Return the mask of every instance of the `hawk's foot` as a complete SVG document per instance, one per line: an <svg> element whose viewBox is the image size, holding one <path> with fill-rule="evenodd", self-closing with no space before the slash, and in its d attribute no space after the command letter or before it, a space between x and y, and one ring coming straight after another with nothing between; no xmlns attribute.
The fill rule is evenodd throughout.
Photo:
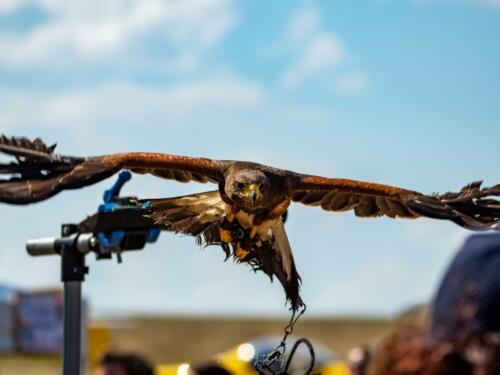
<svg viewBox="0 0 500 375"><path fill-rule="evenodd" d="M243 261L246 256L250 253L250 251L245 249L242 247L240 242L236 243L236 250L234 251L234 255L236 256L238 260Z"/></svg>
<svg viewBox="0 0 500 375"><path fill-rule="evenodd" d="M233 239L232 232L229 230L221 228L219 228L219 233L221 241L227 243L232 243L233 241Z"/></svg>

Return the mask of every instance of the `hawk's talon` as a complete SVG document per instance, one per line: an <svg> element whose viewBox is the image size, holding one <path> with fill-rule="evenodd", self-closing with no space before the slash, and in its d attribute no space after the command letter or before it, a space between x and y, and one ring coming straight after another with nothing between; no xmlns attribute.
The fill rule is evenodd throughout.
<svg viewBox="0 0 500 375"><path fill-rule="evenodd" d="M234 253L235 256L241 261L251 252L241 247L241 243L239 241L236 245L236 249Z"/></svg>
<svg viewBox="0 0 500 375"><path fill-rule="evenodd" d="M229 213L226 214L226 219L228 222L228 223L232 224L234 221L236 217L235 212L233 212L233 208Z"/></svg>
<svg viewBox="0 0 500 375"><path fill-rule="evenodd" d="M224 261L227 261L229 258L231 254L231 252L228 244L224 242L220 244L225 254L225 258Z"/></svg>

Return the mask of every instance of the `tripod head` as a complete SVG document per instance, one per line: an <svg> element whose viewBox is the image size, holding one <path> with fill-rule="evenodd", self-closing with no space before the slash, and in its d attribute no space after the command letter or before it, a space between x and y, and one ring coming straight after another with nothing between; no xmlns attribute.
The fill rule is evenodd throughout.
<svg viewBox="0 0 500 375"><path fill-rule="evenodd" d="M121 254L125 251L143 249L146 243L153 243L159 238L160 228L156 226L150 218L144 216L144 211L141 207L131 204L135 197L120 197L119 194L125 183L131 179L131 173L123 170L118 176L117 180L112 187L104 192L102 204L98 208L97 212L77 224L63 224L60 237L41 238L28 240L26 247L29 254L33 256L60 254L63 248L71 248L83 254L94 251L97 259L111 259L113 253L117 255L117 259L121 263Z"/></svg>

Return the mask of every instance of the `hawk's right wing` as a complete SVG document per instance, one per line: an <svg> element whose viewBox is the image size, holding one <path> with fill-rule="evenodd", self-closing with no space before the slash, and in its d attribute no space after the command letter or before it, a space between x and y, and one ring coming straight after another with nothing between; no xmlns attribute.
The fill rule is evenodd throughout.
<svg viewBox="0 0 500 375"><path fill-rule="evenodd" d="M8 175L7 179L0 179L0 202L15 204L26 204L44 200L63 190L80 188L97 182L109 177L122 169L127 169L136 173L148 173L163 178L184 182L194 181L219 183L223 181L223 173L229 162L208 159L156 153L125 153L93 157L76 157L59 155L54 153L55 145L49 147L38 138L33 141L23 138L8 138L0 135L0 152L15 157L14 161L7 164L0 164L0 175Z"/></svg>

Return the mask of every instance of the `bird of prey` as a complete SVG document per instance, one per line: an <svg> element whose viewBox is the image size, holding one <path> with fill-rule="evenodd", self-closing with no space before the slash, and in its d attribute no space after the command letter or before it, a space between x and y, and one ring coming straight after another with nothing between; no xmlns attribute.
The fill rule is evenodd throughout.
<svg viewBox="0 0 500 375"><path fill-rule="evenodd" d="M183 182L210 182L217 185L217 190L181 197L144 201L140 202L157 224L168 230L195 235L205 244L218 244L238 261L247 263L271 276L276 275L282 284L294 310L303 304L299 294L300 278L296 270L290 246L283 225L285 215L292 201L334 212L353 210L357 217L417 218L422 217L450 220L463 227L473 230L500 229L500 200L494 198L500 195L500 184L489 188L481 188L481 182L469 184L456 193L425 195L418 192L388 185L338 178L329 178L298 173L251 162L222 160L157 153L123 153L92 157L79 157L59 155L54 152L56 145L48 146L39 139L13 138L0 136L0 152L13 156L16 160L0 165L0 175L7 175L0 182L0 201L12 204L27 204L44 200L63 190L80 188L107 178L123 169L142 174L148 173L158 177Z"/></svg>

